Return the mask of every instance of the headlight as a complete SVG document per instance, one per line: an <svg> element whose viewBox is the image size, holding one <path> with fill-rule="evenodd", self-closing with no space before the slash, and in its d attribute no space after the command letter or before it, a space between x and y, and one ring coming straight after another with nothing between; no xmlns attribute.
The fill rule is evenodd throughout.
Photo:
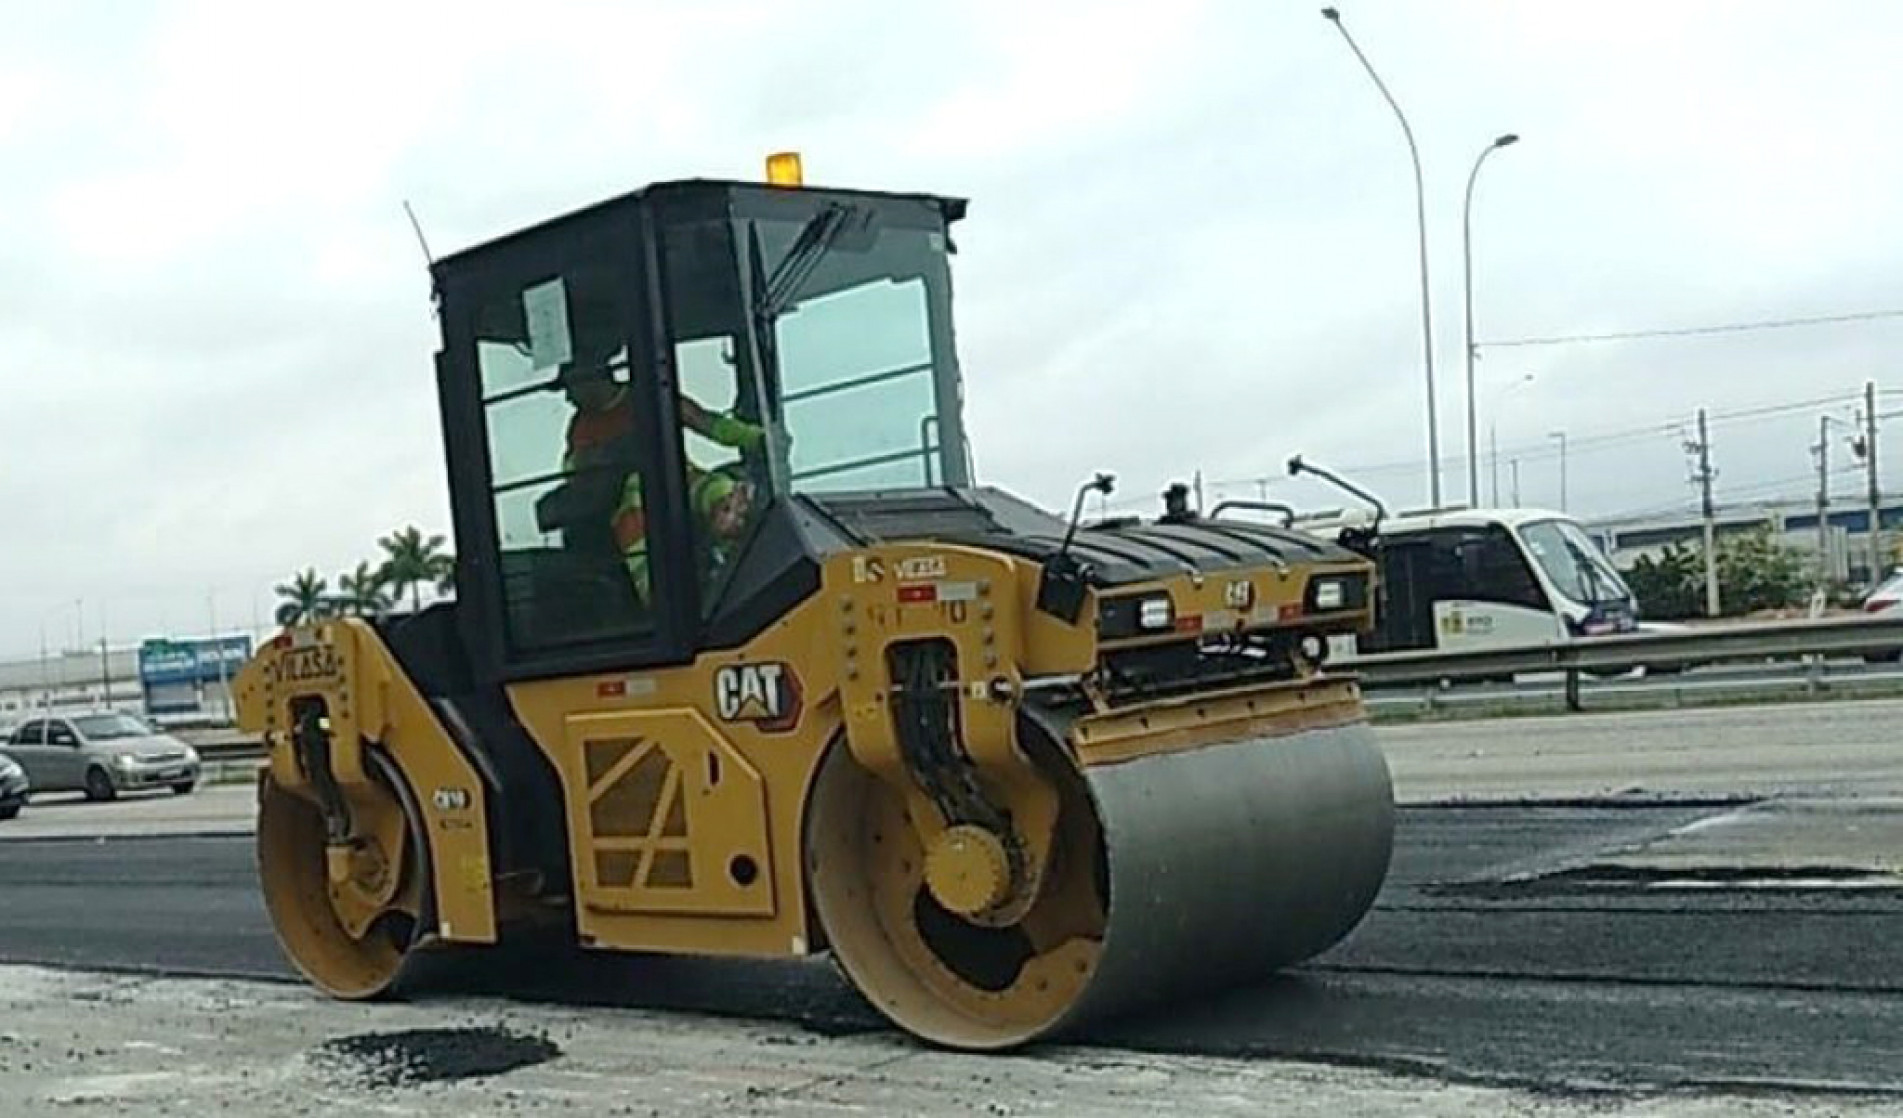
<svg viewBox="0 0 1903 1118"><path fill-rule="evenodd" d="M1166 633L1173 629L1175 619L1171 600L1167 592L1153 592L1145 594L1129 594L1100 598L1098 630L1100 639L1121 640Z"/></svg>
<svg viewBox="0 0 1903 1118"><path fill-rule="evenodd" d="M114 765L122 771L130 771L137 765L137 759L134 755L127 753L123 753L115 756L114 761Z"/></svg>
<svg viewBox="0 0 1903 1118"><path fill-rule="evenodd" d="M186 764L196 764L200 763L200 757L197 751L193 747L186 745L183 750Z"/></svg>
<svg viewBox="0 0 1903 1118"><path fill-rule="evenodd" d="M9 759L0 760L0 781L10 780L23 775L23 770L19 764Z"/></svg>
<svg viewBox="0 0 1903 1118"><path fill-rule="evenodd" d="M1338 579L1323 579L1317 581L1314 587L1314 606L1319 611L1331 611L1343 608L1346 598L1346 588L1344 582Z"/></svg>
<svg viewBox="0 0 1903 1118"><path fill-rule="evenodd" d="M1152 596L1144 599L1140 602L1138 612L1138 622L1141 629L1149 631L1159 631L1171 629L1173 621L1172 603L1168 596Z"/></svg>

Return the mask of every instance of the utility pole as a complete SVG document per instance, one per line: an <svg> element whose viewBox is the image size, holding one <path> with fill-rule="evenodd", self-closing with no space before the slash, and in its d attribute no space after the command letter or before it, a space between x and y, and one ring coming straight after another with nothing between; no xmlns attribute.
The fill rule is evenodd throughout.
<svg viewBox="0 0 1903 1118"><path fill-rule="evenodd" d="M1880 495L1878 463L1876 392L1875 381L1867 381L1865 386L1863 455L1867 469L1870 561L1870 579L1872 587L1883 579L1885 573L1881 543Z"/></svg>
<svg viewBox="0 0 1903 1118"><path fill-rule="evenodd" d="M101 707L111 708L111 673L109 656L108 629L104 604L101 601L100 608L101 619L100 630L100 658L102 689Z"/></svg>
<svg viewBox="0 0 1903 1118"><path fill-rule="evenodd" d="M1201 515L1204 509L1204 496L1202 470L1196 469L1194 476L1194 485L1195 503L1197 514Z"/></svg>
<svg viewBox="0 0 1903 1118"><path fill-rule="evenodd" d="M1716 475L1711 466L1707 411L1701 407L1697 414L1697 440L1686 443L1687 452L1696 455L1696 466L1693 480L1700 486L1706 584L1706 610L1709 617L1717 617L1722 609L1717 572L1715 530L1715 507L1713 499L1713 481Z"/></svg>
<svg viewBox="0 0 1903 1118"><path fill-rule="evenodd" d="M229 718L229 696L225 662L219 642L217 625L214 589L208 592L207 597L208 619L211 630L209 643L218 665L218 696L220 716Z"/></svg>
<svg viewBox="0 0 1903 1118"><path fill-rule="evenodd" d="M1567 484L1567 443L1564 431L1554 431L1550 436L1558 441L1559 453L1559 506L1561 512L1566 512L1568 503Z"/></svg>
<svg viewBox="0 0 1903 1118"><path fill-rule="evenodd" d="M1518 508L1522 507L1521 502L1519 459L1515 457L1510 460L1511 487L1513 507Z"/></svg>
<svg viewBox="0 0 1903 1118"><path fill-rule="evenodd" d="M1499 459L1497 436L1497 425L1490 425L1489 434L1489 447L1491 482L1491 504L1497 508L1500 503L1500 482Z"/></svg>
<svg viewBox="0 0 1903 1118"><path fill-rule="evenodd" d="M1825 590L1829 585L1831 572L1828 522L1830 498L1829 487L1829 431L1831 416L1825 415L1820 417L1819 440L1814 449L1818 465L1817 517L1818 553L1818 587Z"/></svg>

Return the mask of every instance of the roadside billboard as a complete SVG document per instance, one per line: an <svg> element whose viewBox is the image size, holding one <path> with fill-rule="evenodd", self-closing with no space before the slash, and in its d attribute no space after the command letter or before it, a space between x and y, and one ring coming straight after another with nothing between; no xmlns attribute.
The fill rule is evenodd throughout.
<svg viewBox="0 0 1903 1118"><path fill-rule="evenodd" d="M208 705L225 706L229 700L219 685L226 685L252 654L252 639L247 635L208 639L186 640L153 639L142 643L138 655L138 669L147 711L156 714L204 711Z"/></svg>

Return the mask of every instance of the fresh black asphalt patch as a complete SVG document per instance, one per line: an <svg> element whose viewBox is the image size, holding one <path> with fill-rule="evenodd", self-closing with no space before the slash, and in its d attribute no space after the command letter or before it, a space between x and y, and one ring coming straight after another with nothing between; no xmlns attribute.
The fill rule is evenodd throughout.
<svg viewBox="0 0 1903 1118"><path fill-rule="evenodd" d="M495 1076L555 1059L561 1054L559 1046L545 1036L530 1035L495 1026L467 1027L359 1034L327 1040L314 1054L314 1062L371 1087L397 1087Z"/></svg>

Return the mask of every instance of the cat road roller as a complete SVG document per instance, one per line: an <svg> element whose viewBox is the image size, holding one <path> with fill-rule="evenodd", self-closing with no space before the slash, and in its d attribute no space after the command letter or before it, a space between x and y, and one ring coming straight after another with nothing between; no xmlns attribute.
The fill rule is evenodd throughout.
<svg viewBox="0 0 1903 1118"><path fill-rule="evenodd" d="M966 204L951 198L770 182L658 183L434 262L431 269L442 334L436 372L457 552L454 599L396 619L327 617L289 627L263 645L236 679L241 724L268 743L256 835L262 888L283 951L317 988L353 1000L398 990L427 954L557 934L592 950L781 958L829 951L851 984L902 1030L954 1049L1008 1049L1140 1005L1250 981L1336 944L1370 909L1391 858L1392 789L1354 680L1323 669L1327 637L1371 625L1373 568L1354 550L1250 516L1199 516L1178 498L1154 517L1083 521L1086 494L1054 514L973 481L951 311L952 230Z"/></svg>

